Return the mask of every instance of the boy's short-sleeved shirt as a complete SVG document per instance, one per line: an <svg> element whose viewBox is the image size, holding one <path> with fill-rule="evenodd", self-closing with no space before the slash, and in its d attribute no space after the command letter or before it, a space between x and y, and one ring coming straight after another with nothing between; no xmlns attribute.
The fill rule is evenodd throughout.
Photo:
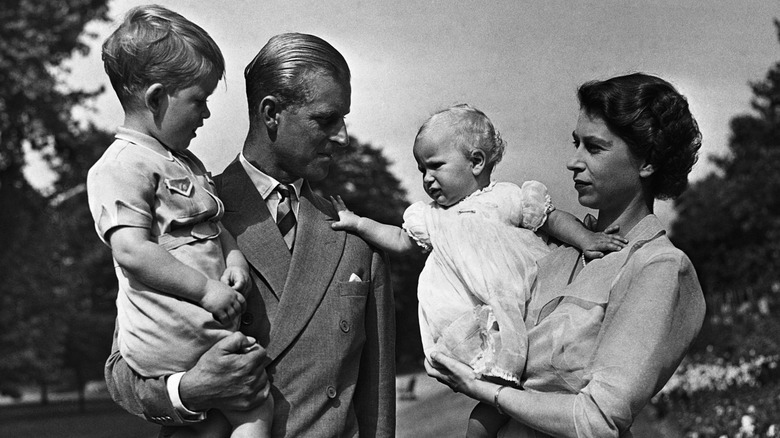
<svg viewBox="0 0 780 438"><path fill-rule="evenodd" d="M225 207L216 195L213 182L200 161L190 152L172 153L154 138L135 131L119 127L114 141L89 171L87 181L89 205L99 237L108 245L111 232L121 227L136 227L149 229L151 239L185 264L201 272L209 279L218 280L226 268L219 235L223 231L219 222ZM136 278L114 263L119 286L117 301L120 349L127 362L142 375L154 376L189 369L203 352L233 329L218 324L209 312L198 305L159 291Z"/></svg>

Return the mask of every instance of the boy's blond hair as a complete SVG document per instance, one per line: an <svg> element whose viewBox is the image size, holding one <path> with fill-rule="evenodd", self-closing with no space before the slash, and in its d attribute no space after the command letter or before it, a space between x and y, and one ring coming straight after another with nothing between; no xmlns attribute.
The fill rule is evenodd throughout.
<svg viewBox="0 0 780 438"><path fill-rule="evenodd" d="M128 110L140 105L143 100L142 93L149 86L155 83L161 83L169 94L191 86L203 78L215 73L223 79L225 71L225 62L220 49L206 31L179 14L157 5L146 5L136 7L128 11L121 25L107 38L102 47L102 56L105 70L124 109Z"/></svg>

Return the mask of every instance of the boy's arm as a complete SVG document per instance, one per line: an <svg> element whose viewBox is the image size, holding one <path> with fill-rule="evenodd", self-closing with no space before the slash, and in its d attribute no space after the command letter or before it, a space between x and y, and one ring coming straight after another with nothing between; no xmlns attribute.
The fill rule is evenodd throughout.
<svg viewBox="0 0 780 438"><path fill-rule="evenodd" d="M336 198L331 197L331 201L338 212L340 219L332 224L332 228L336 230L343 230L357 234L371 244L387 252L395 254L404 254L410 252L418 247L405 231L399 227L380 223L368 218L358 216L351 211L347 209L344 203L338 195Z"/></svg>
<svg viewBox="0 0 780 438"><path fill-rule="evenodd" d="M248 292L251 282L248 263L239 249L234 237L223 227L221 227L220 240L225 257L226 265L226 269L220 280L224 283L241 292L245 295Z"/></svg>
<svg viewBox="0 0 780 438"><path fill-rule="evenodd" d="M556 238L564 242L579 248L584 252L586 258L590 259L603 257L606 253L621 250L628 242L625 238L617 234L619 228L609 229L602 232L595 233L589 230L574 216L567 212L556 209L549 213L546 221L541 229Z"/></svg>
<svg viewBox="0 0 780 438"><path fill-rule="evenodd" d="M178 260L166 250L151 240L148 229L136 227L120 227L110 233L107 237L111 245L112 253L118 264L136 279L157 290L195 302L213 314L216 319L222 323L230 323L242 313L245 301L242 295L227 285L218 281L209 279L201 273Z"/></svg>

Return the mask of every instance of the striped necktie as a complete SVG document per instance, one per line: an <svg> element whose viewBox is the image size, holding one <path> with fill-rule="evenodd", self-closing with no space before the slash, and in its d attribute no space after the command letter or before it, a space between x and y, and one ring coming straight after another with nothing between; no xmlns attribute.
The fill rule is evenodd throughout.
<svg viewBox="0 0 780 438"><path fill-rule="evenodd" d="M280 184L274 189L279 193L280 197L277 209L276 222L285 241L291 252L292 250L295 238L296 228L296 220L292 208L291 196L295 196L294 188Z"/></svg>

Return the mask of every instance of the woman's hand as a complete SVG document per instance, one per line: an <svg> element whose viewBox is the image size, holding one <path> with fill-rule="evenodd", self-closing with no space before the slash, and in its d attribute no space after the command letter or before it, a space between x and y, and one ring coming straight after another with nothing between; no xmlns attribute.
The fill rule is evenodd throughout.
<svg viewBox="0 0 780 438"><path fill-rule="evenodd" d="M433 352L429 361L426 357L425 366L427 374L442 383L446 385L456 392L460 392L474 399L491 403L493 402L485 395L489 394L489 386L496 386L491 383L480 380L478 375L468 365L439 352Z"/></svg>

